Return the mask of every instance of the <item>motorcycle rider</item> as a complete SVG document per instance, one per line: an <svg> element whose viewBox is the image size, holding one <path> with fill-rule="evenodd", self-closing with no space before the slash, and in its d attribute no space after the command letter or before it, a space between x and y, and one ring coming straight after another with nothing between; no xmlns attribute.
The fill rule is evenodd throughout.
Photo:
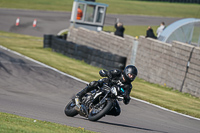
<svg viewBox="0 0 200 133"><path fill-rule="evenodd" d="M102 87L104 83L108 83L110 79L110 83L113 85L116 85L124 88L125 93L123 101L126 106L130 101L130 95L129 97L132 87L131 83L136 77L138 72L136 67L132 65L127 65L124 70L112 70L108 71L104 70L100 70L99 73L102 77L106 77L108 78L104 78L97 81L93 81L89 83L87 87L82 90L76 95L75 100L76 104L76 108L75 109L79 111L81 108L82 97L87 93L95 89L98 89L98 85L100 87ZM117 116L120 114L121 110L117 101L116 100L115 106L108 114L108 115L112 115Z"/></svg>

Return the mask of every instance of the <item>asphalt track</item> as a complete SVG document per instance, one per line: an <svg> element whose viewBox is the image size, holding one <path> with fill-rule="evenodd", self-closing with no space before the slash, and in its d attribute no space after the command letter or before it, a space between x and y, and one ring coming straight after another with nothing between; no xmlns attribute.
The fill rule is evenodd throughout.
<svg viewBox="0 0 200 133"><path fill-rule="evenodd" d="M22 116L41 120L53 122L75 127L82 127L88 130L105 133L119 133L123 132L128 133L148 133L152 132L157 133L200 133L200 120L170 112L136 100L131 100L129 105L120 104L122 110L121 115L117 117L107 116L96 122L91 122L81 116L77 116L73 118L65 116L64 112L64 108L70 99L72 95L76 93L85 87L86 83L63 73L57 70L18 54L12 52L1 47L0 50L0 112L5 112ZM10 21L4 22L1 17L0 24L4 23L4 29ZM24 29L31 29L31 26L28 26ZM12 24L8 29L12 28L13 22ZM21 33L24 34L31 34L29 33ZM0 29L2 31L2 24ZM7 13L7 19L9 18ZM2 14L1 10L0 14Z"/></svg>
<svg viewBox="0 0 200 133"><path fill-rule="evenodd" d="M54 34L54 35L58 33L64 29L68 29L70 25L70 22L71 12L65 12L45 11L26 10L14 9L10 9L0 8L0 30L5 31L29 35L42 37L45 34ZM105 25L113 25L113 28L117 18L125 25L144 25L148 26L148 25L152 26L155 25L159 26L162 21L163 21L168 25L182 18L159 17L144 16L130 15L107 14L106 17L105 21ZM19 26L15 26L16 20L19 16L20 22ZM34 18L35 19L37 19L37 26L35 27L32 26Z"/></svg>

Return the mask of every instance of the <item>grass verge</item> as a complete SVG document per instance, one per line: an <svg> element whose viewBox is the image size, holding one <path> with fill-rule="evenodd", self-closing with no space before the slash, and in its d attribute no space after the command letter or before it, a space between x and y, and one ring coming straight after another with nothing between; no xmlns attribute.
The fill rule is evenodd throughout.
<svg viewBox="0 0 200 133"><path fill-rule="evenodd" d="M5 113L1 113L0 111L0 132L3 133L65 133L63 132L71 133L94 133L94 132L86 130L83 128L77 128L71 127L64 125L53 123L45 121L41 121L28 118L22 117L15 115Z"/></svg>
<svg viewBox="0 0 200 133"><path fill-rule="evenodd" d="M153 16L174 17L181 17L185 18L189 17L200 18L199 8L199 4L178 3L162 2L149 1L125 0L96 0L96 2L100 3L104 3L109 5L108 10L107 8L107 13L121 14L125 14L146 15ZM57 1L53 0L36 0L32 1L22 0L18 0L17 2L13 0L1 0L0 3L0 7L3 8L12 8L25 9L42 10L46 10L67 11L72 11L72 5L74 0L61 0Z"/></svg>
<svg viewBox="0 0 200 133"><path fill-rule="evenodd" d="M98 80L100 77L98 74L98 72L101 68L94 67L87 64L85 62L69 58L61 54L53 52L49 49L43 49L43 38L30 36L11 33L4 32L0 32L0 45L1 45L15 51L51 66L60 70L64 72L79 78L89 82L94 80ZM163 85L164 86L149 83L141 79L136 78L133 84L133 88L131 94L131 96L147 101L178 112L200 118L200 99L192 96L188 94L184 94L167 87ZM13 126L13 124L7 123L9 124L3 127L8 129ZM8 122L11 118L12 120L12 115L7 115ZM18 128L21 129L21 127Z"/></svg>

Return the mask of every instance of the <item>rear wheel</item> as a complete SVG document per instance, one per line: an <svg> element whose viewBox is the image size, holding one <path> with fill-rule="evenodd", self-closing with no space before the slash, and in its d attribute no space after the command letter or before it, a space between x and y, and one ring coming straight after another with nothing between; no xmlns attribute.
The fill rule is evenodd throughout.
<svg viewBox="0 0 200 133"><path fill-rule="evenodd" d="M93 108L90 112L88 116L88 119L91 121L96 121L103 117L104 115L105 117L105 114L109 112L111 110L112 106L112 102L108 100L109 101L104 102L106 103L97 108Z"/></svg>
<svg viewBox="0 0 200 133"><path fill-rule="evenodd" d="M70 101L66 106L64 111L67 116L73 117L77 115L79 113L73 108L76 106L74 102L72 101Z"/></svg>

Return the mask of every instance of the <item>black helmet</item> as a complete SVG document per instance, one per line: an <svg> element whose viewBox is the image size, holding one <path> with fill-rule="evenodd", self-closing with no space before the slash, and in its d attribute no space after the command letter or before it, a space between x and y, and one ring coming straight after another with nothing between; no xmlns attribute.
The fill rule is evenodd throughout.
<svg viewBox="0 0 200 133"><path fill-rule="evenodd" d="M126 82L130 82L134 81L134 80L136 77L138 72L136 67L132 65L127 65L129 66L126 66L124 70L123 75L126 81Z"/></svg>

